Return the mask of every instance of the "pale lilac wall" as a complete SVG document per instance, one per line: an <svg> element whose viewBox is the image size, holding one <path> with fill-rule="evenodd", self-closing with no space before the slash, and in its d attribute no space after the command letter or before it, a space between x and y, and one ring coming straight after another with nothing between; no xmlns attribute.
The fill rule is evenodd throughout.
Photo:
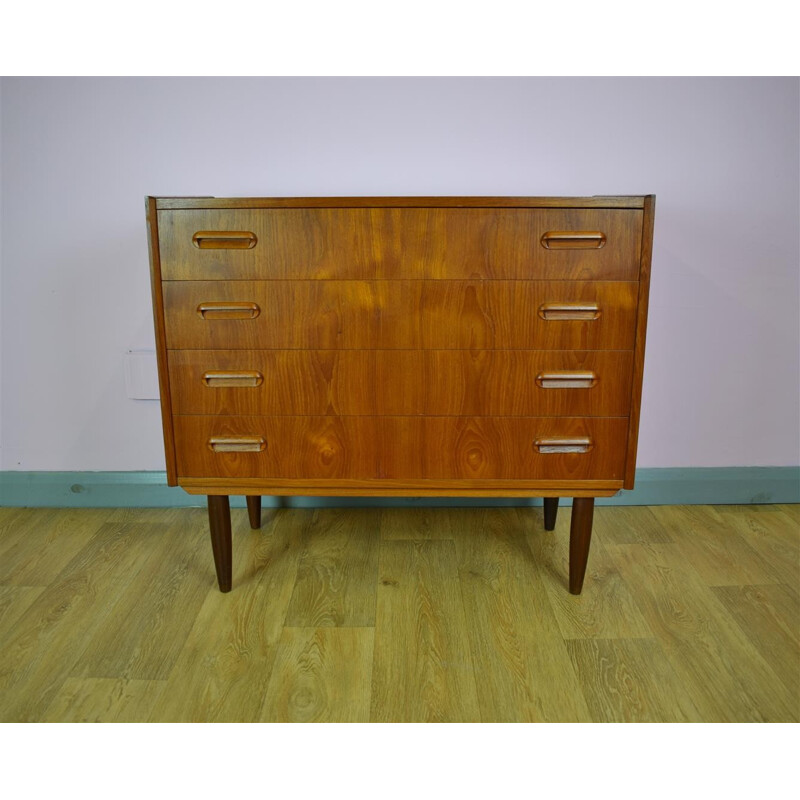
<svg viewBox="0 0 800 800"><path fill-rule="evenodd" d="M798 463L800 361L798 199L798 81L794 79L524 79L4 79L2 85L2 468L29 470L136 470L164 468L157 402L127 400L122 371L125 350L153 347L143 204L143 195L523 195L658 194L656 229L639 466L793 465Z"/></svg>

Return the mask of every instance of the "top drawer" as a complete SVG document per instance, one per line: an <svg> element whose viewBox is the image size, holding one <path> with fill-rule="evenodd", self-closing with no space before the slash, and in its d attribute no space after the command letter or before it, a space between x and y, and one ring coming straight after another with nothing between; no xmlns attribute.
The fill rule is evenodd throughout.
<svg viewBox="0 0 800 800"><path fill-rule="evenodd" d="M160 258L163 280L378 279L505 279L638 280L641 243L642 210L625 209L419 208L319 208L315 209L233 209L163 210L158 212Z"/></svg>

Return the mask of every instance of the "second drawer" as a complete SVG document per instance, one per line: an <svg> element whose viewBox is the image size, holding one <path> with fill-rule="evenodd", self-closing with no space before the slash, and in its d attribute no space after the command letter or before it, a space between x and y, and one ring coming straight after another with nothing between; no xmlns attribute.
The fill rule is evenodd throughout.
<svg viewBox="0 0 800 800"><path fill-rule="evenodd" d="M356 416L381 415L598 416L626 416L629 411L632 362L632 351L517 351L419 350L243 350L239 351L189 350L168 352L173 414L283 415L325 415Z"/></svg>
<svg viewBox="0 0 800 800"><path fill-rule="evenodd" d="M621 350L633 348L635 334L638 284L634 282L397 280L393 281L164 281L163 286L167 347L174 349L462 349Z"/></svg>

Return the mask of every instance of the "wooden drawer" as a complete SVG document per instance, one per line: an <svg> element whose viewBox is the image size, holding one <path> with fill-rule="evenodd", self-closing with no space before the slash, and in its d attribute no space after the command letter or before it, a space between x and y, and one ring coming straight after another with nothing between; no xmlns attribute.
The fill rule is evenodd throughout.
<svg viewBox="0 0 800 800"><path fill-rule="evenodd" d="M173 410L175 414L268 415L295 415L574 416L627 416L630 404L632 351L540 351L518 350L473 351L461 350L237 350L173 350L168 354Z"/></svg>
<svg viewBox="0 0 800 800"><path fill-rule="evenodd" d="M642 210L631 209L413 208L308 208L300 209L232 209L164 210L158 212L159 242L162 276L166 280L354 279L507 279L638 280L641 251Z"/></svg>
<svg viewBox="0 0 800 800"><path fill-rule="evenodd" d="M442 417L255 417L177 416L174 420L178 475L183 478L413 479L524 480L619 480L623 477L628 425L627 418Z"/></svg>
<svg viewBox="0 0 800 800"><path fill-rule="evenodd" d="M163 283L167 348L176 349L527 349L624 350L633 348L638 282L521 281L324 281L167 281Z"/></svg>

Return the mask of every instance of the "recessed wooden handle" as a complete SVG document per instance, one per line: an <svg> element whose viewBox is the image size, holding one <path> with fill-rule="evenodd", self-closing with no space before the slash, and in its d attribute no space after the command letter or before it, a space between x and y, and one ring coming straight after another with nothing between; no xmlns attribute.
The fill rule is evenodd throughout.
<svg viewBox="0 0 800 800"><path fill-rule="evenodd" d="M206 302L197 305L197 313L201 318L210 320L213 319L254 319L260 315L260 308L255 302Z"/></svg>
<svg viewBox="0 0 800 800"><path fill-rule="evenodd" d="M202 378L203 383L210 388L241 387L255 387L260 386L263 382L263 376L260 372L247 370L241 371L208 370L204 374Z"/></svg>
<svg viewBox="0 0 800 800"><path fill-rule="evenodd" d="M537 451L542 454L586 453L590 451L593 445L591 440L587 437L548 437L534 440L534 446Z"/></svg>
<svg viewBox="0 0 800 800"><path fill-rule="evenodd" d="M558 320L567 321L571 320L586 321L597 320L600 316L600 307L595 303L545 303L540 306L538 310L539 315L542 319L550 321L557 321Z"/></svg>
<svg viewBox="0 0 800 800"><path fill-rule="evenodd" d="M543 234L540 241L542 246L547 249L598 249L603 247L607 241L604 233L597 231L550 231Z"/></svg>
<svg viewBox="0 0 800 800"><path fill-rule="evenodd" d="M259 436L217 436L211 437L208 441L208 447L214 452L260 452L266 449L267 443L263 437Z"/></svg>
<svg viewBox="0 0 800 800"><path fill-rule="evenodd" d="M254 233L247 231L198 231L193 235L192 240L194 246L200 249L251 249L255 247L257 243L257 238Z"/></svg>
<svg viewBox="0 0 800 800"><path fill-rule="evenodd" d="M568 389L572 388L583 389L589 389L596 385L598 379L596 373L589 371L554 371L540 373L536 379L536 383L540 388L549 389Z"/></svg>

